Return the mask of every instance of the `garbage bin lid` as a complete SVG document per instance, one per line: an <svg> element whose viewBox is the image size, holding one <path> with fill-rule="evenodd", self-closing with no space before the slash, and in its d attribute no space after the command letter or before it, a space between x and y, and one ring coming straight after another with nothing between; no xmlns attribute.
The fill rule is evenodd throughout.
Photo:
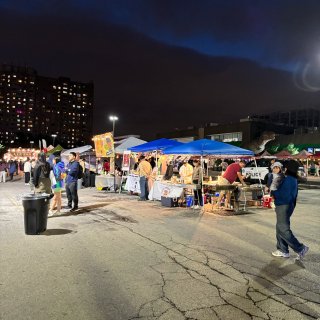
<svg viewBox="0 0 320 320"><path fill-rule="evenodd" d="M21 196L21 199L24 200L33 200L46 199L50 198L50 195L45 193L27 193L29 194L25 194Z"/></svg>

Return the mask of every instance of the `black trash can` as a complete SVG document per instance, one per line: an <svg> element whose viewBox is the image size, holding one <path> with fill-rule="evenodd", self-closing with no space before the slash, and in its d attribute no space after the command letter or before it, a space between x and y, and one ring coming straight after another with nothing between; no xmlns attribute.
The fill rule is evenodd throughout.
<svg viewBox="0 0 320 320"><path fill-rule="evenodd" d="M46 194L29 194L22 197L22 202L24 209L24 221L25 233L29 235L35 235L45 231L47 227L47 222L49 207L50 199L50 195Z"/></svg>

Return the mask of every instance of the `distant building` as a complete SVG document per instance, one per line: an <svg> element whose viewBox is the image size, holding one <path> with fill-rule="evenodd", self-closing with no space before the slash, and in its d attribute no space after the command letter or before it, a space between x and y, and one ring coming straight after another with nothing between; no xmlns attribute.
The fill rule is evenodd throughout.
<svg viewBox="0 0 320 320"><path fill-rule="evenodd" d="M273 124L266 121L247 118L246 119L242 119L238 122L221 124L211 123L204 127L181 130L157 134L158 138L164 137L174 139L181 142L186 142L204 138L225 142L244 147L249 144L253 140L259 138L264 131L271 131L277 134L292 134L294 129L288 126Z"/></svg>
<svg viewBox="0 0 320 320"><path fill-rule="evenodd" d="M31 68L2 65L0 68L0 143L9 146L28 146L33 142L36 147L38 139L46 139L48 145L52 143L52 135L57 135L55 141L61 143L65 147L73 147L91 143L93 119L93 83L84 83L71 81L69 78L51 78L39 76L35 70Z"/></svg>
<svg viewBox="0 0 320 320"><path fill-rule="evenodd" d="M320 127L320 110L315 109L311 108L306 109L302 109L294 110L283 112L284 111L273 112L268 114L258 115L251 115L250 118L258 120L263 120L292 127L297 131L308 133L306 132L312 132L317 131Z"/></svg>

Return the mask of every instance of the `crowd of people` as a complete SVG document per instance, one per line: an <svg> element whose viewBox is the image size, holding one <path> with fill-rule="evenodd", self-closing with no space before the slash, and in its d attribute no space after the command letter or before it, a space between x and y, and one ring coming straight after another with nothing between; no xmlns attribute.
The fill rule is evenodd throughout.
<svg viewBox="0 0 320 320"><path fill-rule="evenodd" d="M52 158L52 163L48 162L44 153L39 153L37 159L27 159L24 163L12 160L8 162L0 161L0 182L6 182L7 177L13 182L13 175L20 175L24 174L25 184L30 185L32 190L37 193L52 194L49 215L59 214L62 209L62 190L66 190L67 200L66 208L73 212L78 210L78 180L82 175L85 169L85 164L79 164L79 157L72 151L69 155L69 160L66 166L59 156ZM289 247L298 254L298 259L302 259L309 249L295 237L290 228L290 220L295 208L298 192L297 181L299 166L298 161L290 160L283 163L275 160L271 161L270 171L265 189L274 199L276 218L276 228L277 250L272 252L272 256L286 258L290 256ZM203 206L202 186L203 176L203 170L199 159L183 159L177 163L170 160L166 163L164 179L171 180L174 170L178 173L182 184L194 184L194 201L195 209ZM139 176L140 190L139 202L148 200L148 195L158 174L157 162L160 160L153 157L146 158L142 154L134 165L134 169ZM236 162L228 162L224 160L219 163L222 172L217 181L219 186L228 186L238 181L244 186L246 185L245 178L241 173L246 164L244 160ZM224 208L230 207L230 192L222 190L219 195L216 206L220 208L222 198L224 198ZM97 174L110 173L110 161L97 161ZM319 163L311 162L310 166L316 176L319 176ZM116 165L115 170L121 174L121 168Z"/></svg>
<svg viewBox="0 0 320 320"><path fill-rule="evenodd" d="M67 208L72 212L78 210L78 187L77 183L83 172L83 168L80 166L79 159L75 153L71 152L69 155L69 161L66 166L61 160L60 156L56 156L52 159L52 163L49 163L44 153L39 153L37 159L33 159L27 158L24 163L11 160L8 162L0 161L0 182L5 182L8 176L12 182L14 174L24 176L25 185L30 185L31 190L37 193L44 193L53 195L50 204L49 216L61 213L62 205L62 198L61 194L63 189L65 189L67 197Z"/></svg>
<svg viewBox="0 0 320 320"><path fill-rule="evenodd" d="M19 160L9 160L8 162L1 159L0 162L0 182L6 182L9 177L9 181L13 181L15 175L23 175L24 173L24 164L22 160L18 161Z"/></svg>

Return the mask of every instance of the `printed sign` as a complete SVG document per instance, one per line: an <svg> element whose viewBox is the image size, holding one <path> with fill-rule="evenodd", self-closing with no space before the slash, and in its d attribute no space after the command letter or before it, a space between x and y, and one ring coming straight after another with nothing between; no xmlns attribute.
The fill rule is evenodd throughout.
<svg viewBox="0 0 320 320"><path fill-rule="evenodd" d="M113 136L111 132L110 132L103 134L94 136L93 140L95 145L96 155L98 157L114 157L114 143Z"/></svg>
<svg viewBox="0 0 320 320"><path fill-rule="evenodd" d="M124 151L123 156L122 167L122 171L129 171L130 167L130 161L131 151Z"/></svg>

